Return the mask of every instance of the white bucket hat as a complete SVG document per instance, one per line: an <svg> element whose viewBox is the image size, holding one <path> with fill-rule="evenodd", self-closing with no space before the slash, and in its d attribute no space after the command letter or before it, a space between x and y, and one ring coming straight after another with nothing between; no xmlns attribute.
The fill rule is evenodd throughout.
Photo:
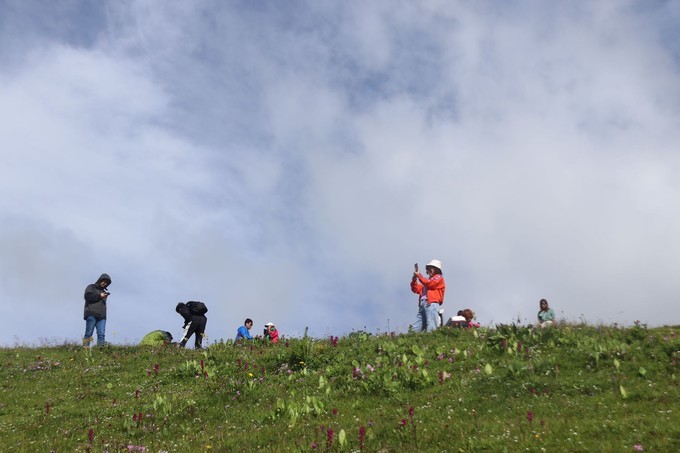
<svg viewBox="0 0 680 453"><path fill-rule="evenodd" d="M442 269L442 264L440 260L433 259L425 266L431 266L435 267L441 271Z"/></svg>
<svg viewBox="0 0 680 453"><path fill-rule="evenodd" d="M265 328L266 327L274 326L275 325L271 322L269 322L265 324Z"/></svg>

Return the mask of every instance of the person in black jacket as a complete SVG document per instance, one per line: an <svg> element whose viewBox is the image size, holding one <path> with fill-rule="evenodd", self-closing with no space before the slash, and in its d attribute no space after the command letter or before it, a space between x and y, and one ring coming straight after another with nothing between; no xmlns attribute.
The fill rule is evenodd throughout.
<svg viewBox="0 0 680 453"><path fill-rule="evenodd" d="M97 333L97 346L105 345L106 311L106 303L110 293L108 292L107 287L112 283L109 274L103 273L95 283L87 286L84 293L85 304L84 309L84 319L86 322L85 334L83 340L83 345L88 346L93 340L92 336L96 327Z"/></svg>
<svg viewBox="0 0 680 453"><path fill-rule="evenodd" d="M178 345L180 347L184 347L191 336L195 334L195 349L201 349L204 334L207 321L205 314L208 310L204 303L196 301L190 301L186 303L179 302L176 307L176 312L180 314L185 320L183 327L184 330L182 338Z"/></svg>

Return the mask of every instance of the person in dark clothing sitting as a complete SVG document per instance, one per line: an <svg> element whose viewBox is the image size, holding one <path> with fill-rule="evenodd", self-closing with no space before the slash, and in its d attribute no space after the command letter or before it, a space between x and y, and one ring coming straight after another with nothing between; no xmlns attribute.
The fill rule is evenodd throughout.
<svg viewBox="0 0 680 453"><path fill-rule="evenodd" d="M207 321L205 314L208 310L204 303L197 301L190 301L186 303L179 302L176 307L176 312L182 316L185 322L183 326L184 332L181 340L179 343L179 347L184 347L191 336L195 334L195 349L201 349Z"/></svg>

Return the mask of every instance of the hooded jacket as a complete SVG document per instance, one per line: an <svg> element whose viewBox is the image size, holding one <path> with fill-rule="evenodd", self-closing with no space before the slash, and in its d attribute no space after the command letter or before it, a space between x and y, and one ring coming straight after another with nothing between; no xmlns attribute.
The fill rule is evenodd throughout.
<svg viewBox="0 0 680 453"><path fill-rule="evenodd" d="M106 303L107 297L102 298L100 293L105 292L99 285L104 281L108 281L111 285L111 279L109 275L105 273L103 273L96 282L87 286L84 293L85 304L84 309L84 319L86 319L90 316L93 316L98 319L106 319Z"/></svg>

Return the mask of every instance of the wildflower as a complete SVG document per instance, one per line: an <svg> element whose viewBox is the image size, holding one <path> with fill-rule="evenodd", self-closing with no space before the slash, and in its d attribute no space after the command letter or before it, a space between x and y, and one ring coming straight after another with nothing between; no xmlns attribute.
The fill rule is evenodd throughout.
<svg viewBox="0 0 680 453"><path fill-rule="evenodd" d="M411 418L413 418L414 414L414 407L412 406L410 406L408 410L408 413Z"/></svg>
<svg viewBox="0 0 680 453"><path fill-rule="evenodd" d="M157 375L159 371L159 364L155 364L153 369L154 369L155 374Z"/></svg>
<svg viewBox="0 0 680 453"><path fill-rule="evenodd" d="M366 432L366 430L365 426L361 426L359 429L359 437L360 449L363 449L364 445L364 441Z"/></svg>
<svg viewBox="0 0 680 453"><path fill-rule="evenodd" d="M533 420L533 416L534 416L533 412L529 411L527 413L527 419L530 424Z"/></svg>
<svg viewBox="0 0 680 453"><path fill-rule="evenodd" d="M140 392L138 387L135 391L135 399L138 400L139 398L139 394Z"/></svg>
<svg viewBox="0 0 680 453"><path fill-rule="evenodd" d="M311 447L311 449L316 449L318 446L316 442L312 442Z"/></svg>
<svg viewBox="0 0 680 453"><path fill-rule="evenodd" d="M338 414L338 412L337 408L333 408L332 411L332 413L334 416Z"/></svg>
<svg viewBox="0 0 680 453"><path fill-rule="evenodd" d="M402 428L406 426L408 422L406 419L402 419L400 422L400 425Z"/></svg>
<svg viewBox="0 0 680 453"><path fill-rule="evenodd" d="M372 372L376 371L375 370L375 369L371 364L367 364L367 369L368 369Z"/></svg>
<svg viewBox="0 0 680 453"><path fill-rule="evenodd" d="M644 451L644 449L642 445L640 444L635 444L633 447L635 451Z"/></svg>
<svg viewBox="0 0 680 453"><path fill-rule="evenodd" d="M92 445L94 437L94 431L91 427L88 432L88 434L89 444Z"/></svg>
<svg viewBox="0 0 680 453"><path fill-rule="evenodd" d="M332 445L334 436L334 431L330 428L328 428L327 431L327 444L329 448Z"/></svg>

